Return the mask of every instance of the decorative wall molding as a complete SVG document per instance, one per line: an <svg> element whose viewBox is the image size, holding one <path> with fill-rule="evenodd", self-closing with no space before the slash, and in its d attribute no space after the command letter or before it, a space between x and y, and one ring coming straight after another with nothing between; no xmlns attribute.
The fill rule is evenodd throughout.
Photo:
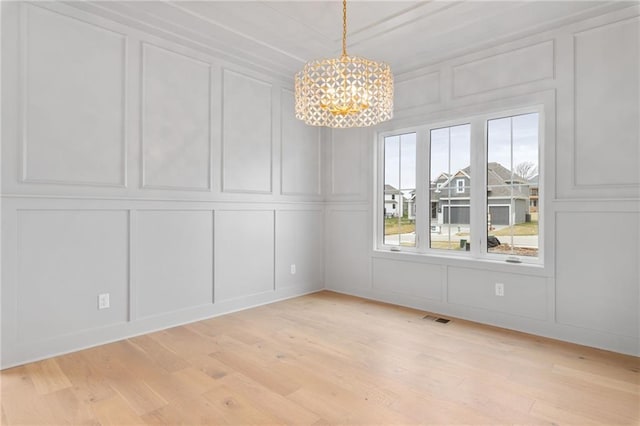
<svg viewBox="0 0 640 426"><path fill-rule="evenodd" d="M221 150L222 166L222 191L226 193L269 194L273 192L273 130L272 84L250 75L227 68L222 69L222 85L223 89L222 102L222 146ZM264 156L268 155L268 159L263 158L255 161L256 149L265 147L257 145L252 146L247 144L254 142L252 138L259 138L259 144L268 143L268 149L260 153ZM227 86L235 78L236 82L243 81L244 85L253 85L252 89L237 87L232 90L233 97L227 92L231 89ZM247 168L252 166L261 167L260 173L264 176L250 176L247 172ZM259 99L256 95L261 86L265 95L268 91L267 99ZM252 182L232 182L239 177L252 178ZM251 118L247 115L250 110L247 105L252 105L254 110ZM230 116L240 122L232 123ZM266 181L264 188L257 187ZM245 99L237 99L238 96L245 96ZM259 170L253 168L254 175ZM258 105L258 101L262 101L262 105ZM266 111L265 116L259 116ZM238 156L243 156L242 161ZM256 106L260 107L255 111ZM235 176L230 175L235 172Z"/></svg>
<svg viewBox="0 0 640 426"><path fill-rule="evenodd" d="M256 57L246 49L238 49L235 43L220 43L221 38L214 38L204 35L200 32L195 31L193 27L187 27L155 16L149 16L146 12L141 15L139 11L131 10L131 5L124 2L117 3L99 2L72 2L67 4L72 7L103 17L146 34L150 34L197 51L219 58L229 64L240 65L261 73L267 73L277 78L281 84L292 85L292 75L280 69L280 64L271 60ZM168 3L164 4L175 9L174 5ZM228 48L233 45L233 49Z"/></svg>
<svg viewBox="0 0 640 426"><path fill-rule="evenodd" d="M611 22L607 22L573 33L572 41L573 73L573 137L571 142L572 166L571 180L572 189L600 189L607 190L640 188L640 164L638 143L640 136L637 117L640 113L638 89L639 85L637 76L640 71L640 66L637 61L638 57L638 41L637 36L635 51L636 61L630 60L631 64L622 65L618 71L636 75L636 88L621 85L618 79L593 82L579 89L579 69L578 44L581 38L597 32L601 33L609 30L613 30L622 26L635 23L636 29L636 35L640 34L640 18L637 16L629 18L624 18ZM630 121L618 118L617 129L621 131L635 124L635 135L630 136L630 147L635 143L636 151L635 156L621 150L612 151L607 148L597 156L597 162L602 162L604 153L618 153L618 160L635 160L635 165L630 166L635 172L636 182L626 182L582 183L579 175L580 167L579 153L580 149L579 136L580 119L578 110L583 106L579 104L578 94L591 90L601 91L602 85L606 85L611 89L612 85L616 85L617 95L626 94L629 98L635 96L635 113L628 110L628 106L633 106L633 100L619 107L603 109L599 107L592 107L593 112L601 115L605 113L614 113L617 117L626 114L630 116ZM605 175L609 178L615 175L615 171L608 167L607 170L595 171L600 181ZM606 61L599 59L603 71L608 70L613 66L612 61ZM607 51L612 52L619 52L620 45L611 45ZM591 63L586 66L589 72L593 73L595 64ZM585 123L593 125L594 117L588 117ZM624 61L631 57L627 54L621 54L620 59ZM601 99L600 95L594 97L588 104ZM612 118L609 118L600 124L609 124ZM608 161L619 166L621 161ZM627 69L635 63L636 70ZM609 101L619 101L619 95ZM589 168L593 174L593 168Z"/></svg>
<svg viewBox="0 0 640 426"><path fill-rule="evenodd" d="M529 83L546 80L553 80L555 76L555 44L553 39L502 52L453 66L452 93L454 98L460 98L504 89ZM486 87L465 87L477 81L482 81Z"/></svg>
<svg viewBox="0 0 640 426"><path fill-rule="evenodd" d="M174 190L193 191L201 191L210 192L212 189L212 157L213 153L212 142L212 113L212 64L175 51L143 41L140 45L140 139L141 148L140 161L140 170L141 188L146 189ZM173 185L165 184L149 184L147 174L147 161L145 147L148 143L146 140L146 134L145 130L147 125L146 116L146 107L147 97L146 82L147 64L146 60L148 51L155 50L159 52L165 52L170 55L173 55L180 60L188 61L192 63L197 67L205 67L208 76L207 81L207 104L208 108L207 115L207 144L208 148L206 168L207 175L205 185L201 186ZM176 161L176 156L170 156L169 161ZM185 164L185 166L193 167L193 164ZM183 135L186 137L191 135Z"/></svg>
<svg viewBox="0 0 640 426"><path fill-rule="evenodd" d="M280 108L281 113L280 126L280 191L282 195L293 196L310 196L315 197L321 195L321 186L322 178L321 174L323 163L321 160L322 156L322 135L318 128L306 126L295 117L295 110L285 108L285 96L289 96L293 99L295 96L294 92L288 89L280 88L281 97ZM312 136L316 146L316 170L314 174L316 181L315 189L312 191L288 191L284 189L286 185L284 172L285 168L285 122L287 119L285 114L291 113L289 120L292 120L297 126L298 130L303 129L310 133L316 133ZM295 160L300 165L300 159ZM293 143L299 143L297 140ZM295 107L295 99L294 101L294 109ZM305 167L304 170L308 172ZM308 143L308 141L303 142Z"/></svg>
<svg viewBox="0 0 640 426"><path fill-rule="evenodd" d="M127 184L127 113L127 69L128 65L127 56L127 35L114 31L103 26L75 16L71 16L32 4L23 3L19 5L19 62L20 66L19 77L19 97L18 101L19 117L18 131L19 135L19 181L25 183L83 186L103 188L107 187L126 188ZM69 23L79 23L86 28L112 36L120 37L121 49L120 55L121 61L121 97L122 95L120 142L121 151L120 164L120 178L118 182L106 182L78 179L67 179L40 177L31 176L29 165L29 96L30 90L28 80L30 73L29 25L30 19L28 14L33 12L48 14L56 19L65 20Z"/></svg>
<svg viewBox="0 0 640 426"><path fill-rule="evenodd" d="M363 176L363 171L365 170L366 152L364 145L365 141L370 142L359 128L353 129L332 129L330 132L330 180L331 196L355 198L366 198L365 188ZM348 182L351 186L349 189L340 188L347 185ZM337 176L340 172L344 176ZM351 179L346 178L351 175Z"/></svg>
<svg viewBox="0 0 640 426"><path fill-rule="evenodd" d="M394 106L395 112L427 105L437 104L441 102L441 71L437 70L426 74L416 76L396 82L395 87L395 95Z"/></svg>

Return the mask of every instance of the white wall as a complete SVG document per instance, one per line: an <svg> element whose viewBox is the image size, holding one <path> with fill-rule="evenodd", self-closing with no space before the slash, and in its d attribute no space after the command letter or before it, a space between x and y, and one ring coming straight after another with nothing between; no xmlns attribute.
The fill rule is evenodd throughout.
<svg viewBox="0 0 640 426"><path fill-rule="evenodd" d="M320 130L307 127L294 118L291 83L180 46L59 3L2 3L2 367L313 291L323 288L323 217ZM100 293L110 293L111 309L97 310L97 298ZM296 274L292 276L290 265L296 264Z"/></svg>
<svg viewBox="0 0 640 426"><path fill-rule="evenodd" d="M532 333L631 354L640 355L640 247L640 161L639 8L637 4L609 14L456 58L396 78L396 119L373 130L334 130L328 143L330 159L326 165L327 189L325 285L330 289ZM376 250L374 246L375 170L376 131L454 120L478 114L540 104L545 109L543 205L544 221L544 268L500 263L424 256ZM505 297L494 296L494 282L505 283Z"/></svg>

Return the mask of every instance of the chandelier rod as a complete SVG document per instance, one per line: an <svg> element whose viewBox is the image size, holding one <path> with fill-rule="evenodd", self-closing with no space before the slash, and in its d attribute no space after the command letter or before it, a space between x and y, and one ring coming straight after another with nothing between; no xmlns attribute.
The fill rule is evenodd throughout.
<svg viewBox="0 0 640 426"><path fill-rule="evenodd" d="M347 0L343 0L343 27L342 48L342 55L343 57L347 56L346 47L347 25Z"/></svg>

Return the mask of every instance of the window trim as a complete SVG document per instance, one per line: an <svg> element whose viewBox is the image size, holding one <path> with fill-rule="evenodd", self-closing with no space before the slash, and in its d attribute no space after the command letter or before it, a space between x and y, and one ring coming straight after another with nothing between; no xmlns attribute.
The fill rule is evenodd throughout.
<svg viewBox="0 0 640 426"><path fill-rule="evenodd" d="M546 134L545 103L539 100L531 102L526 106L486 111L475 114L460 114L460 118L443 120L414 126L390 127L376 133L376 144L375 169L377 173L374 201L374 251L386 252L397 251L433 257L504 263L510 258L517 258L521 263L511 265L517 267L521 265L546 267L545 261L547 254L545 247L545 227L547 220L544 199L549 196L544 186L544 180L546 175L545 158L545 138ZM484 185L473 185L469 186L470 200L478 200L470 206L470 237L474 242L469 251L430 249L430 229L431 203L416 203L416 247L409 247L384 244L384 215L379 208L381 204L377 200L384 200L384 141L386 137L416 132L416 196L429 201L429 185L424 184L429 180L430 148L430 131L445 127L451 127L470 124L471 151L470 156L471 169L479 170L472 173L472 178L479 179ZM486 217L488 211L486 189L487 170L488 122L494 119L524 115L538 112L538 174L544 178L538 180L538 193L544 194L537 202L540 215L538 227L538 256L534 258L493 253L487 251ZM553 113L553 108L547 108L547 114Z"/></svg>

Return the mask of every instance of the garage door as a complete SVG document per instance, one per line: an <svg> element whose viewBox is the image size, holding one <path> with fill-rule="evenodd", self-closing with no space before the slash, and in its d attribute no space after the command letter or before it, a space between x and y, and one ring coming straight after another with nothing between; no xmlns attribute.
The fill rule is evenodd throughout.
<svg viewBox="0 0 640 426"><path fill-rule="evenodd" d="M491 221L492 225L509 225L509 206L489 206L489 212L491 215Z"/></svg>
<svg viewBox="0 0 640 426"><path fill-rule="evenodd" d="M443 215L444 213L443 222L446 224L470 224L470 206L443 206ZM451 208L451 212L450 221L449 220L449 208Z"/></svg>

